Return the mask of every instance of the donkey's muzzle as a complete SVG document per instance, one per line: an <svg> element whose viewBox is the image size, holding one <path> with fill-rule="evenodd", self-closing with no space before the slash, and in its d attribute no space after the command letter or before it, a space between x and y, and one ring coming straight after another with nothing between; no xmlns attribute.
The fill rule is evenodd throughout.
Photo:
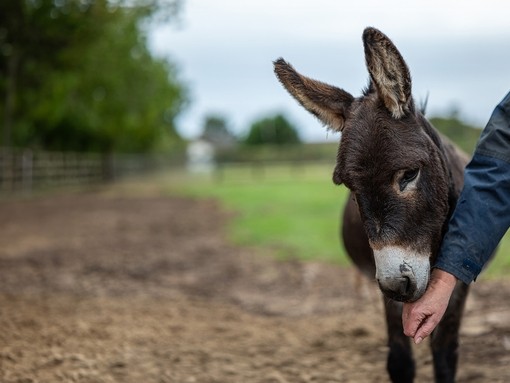
<svg viewBox="0 0 510 383"><path fill-rule="evenodd" d="M410 249L397 246L387 246L374 251L374 258L376 265L376 279L382 292L387 298L398 301L405 302L414 301L420 298L424 293L428 283L430 267L429 256L428 254L416 252Z"/></svg>
<svg viewBox="0 0 510 383"><path fill-rule="evenodd" d="M404 277L389 278L382 281L378 280L378 282L380 289L386 297L393 300L405 302L407 301L414 300L417 287L415 279L408 276L402 276Z"/></svg>

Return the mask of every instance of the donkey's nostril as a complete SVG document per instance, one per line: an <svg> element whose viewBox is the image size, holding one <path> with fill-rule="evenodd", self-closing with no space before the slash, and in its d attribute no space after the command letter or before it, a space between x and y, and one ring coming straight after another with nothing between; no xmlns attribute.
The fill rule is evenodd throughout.
<svg viewBox="0 0 510 383"><path fill-rule="evenodd" d="M409 291L411 288L411 281L409 277L406 276L401 278L401 287L402 295L406 295Z"/></svg>
<svg viewBox="0 0 510 383"><path fill-rule="evenodd" d="M392 290L395 295L404 296L406 296L410 291L412 287L411 286L411 281L409 277L405 276L401 277L399 277L394 279L393 283L387 286L390 290Z"/></svg>
<svg viewBox="0 0 510 383"><path fill-rule="evenodd" d="M415 289L412 278L405 276L400 276L402 277L383 279L385 280L378 280L379 286L382 291L388 298L393 299L399 301L407 301L411 299L414 293Z"/></svg>

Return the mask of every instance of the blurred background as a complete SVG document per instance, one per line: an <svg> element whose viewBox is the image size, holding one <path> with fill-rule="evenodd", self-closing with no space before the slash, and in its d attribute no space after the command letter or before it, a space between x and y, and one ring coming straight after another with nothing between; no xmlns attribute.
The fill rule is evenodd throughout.
<svg viewBox="0 0 510 383"><path fill-rule="evenodd" d="M469 152L495 105L506 92L509 83L510 33L507 22L510 8L503 0L487 4L471 1L462 4L424 1L410 3L394 0L383 4L374 0L363 0L350 5L329 0L261 2L159 0L121 1L24 0L2 2L0 13L0 99L2 163L1 186L5 190L24 182L26 188L42 177L37 164L38 157L52 163L54 156L44 152L75 153L67 162L78 161L77 153L87 153L86 160L102 171L101 178L112 179L114 175L158 165L204 159L237 161L258 155L249 149L275 145L279 147L275 153L264 152L258 156L267 160L287 157L280 147L301 146L300 158L319 160L325 154L335 152L329 147L323 152L319 147L339 140L334 134L329 134L282 89L273 75L272 61L282 56L304 74L342 87L357 96L368 81L360 35L366 26L375 26L391 37L407 61L413 76L414 96L418 103L427 103L428 114L438 128L450 136ZM98 176L95 171L80 167L80 171L91 178ZM296 159L292 149L287 160ZM17 174L19 167L25 167L24 174Z"/></svg>
<svg viewBox="0 0 510 383"><path fill-rule="evenodd" d="M283 112L295 124L305 141L323 141L328 138L316 121L287 96L273 76L271 62L281 56L294 65L301 73L341 87L354 95L359 95L368 80L361 37L364 27L371 26L378 28L392 39L409 65L413 79L413 93L417 102L428 99L428 115L449 117L453 114L471 125L483 126L496 103L506 94L510 78L507 63L510 56L510 29L508 25L509 5L504 1L492 1L487 4L469 0L461 4L454 1L419 1L415 2L364 0L346 3L332 0L302 1L281 0L277 1L239 2L232 0L220 0L211 3L193 0L184 2L178 23L157 26L150 31L149 40L153 53L177 62L183 79L190 85L192 103L178 119L184 123L181 133L185 138L199 135L203 114L213 111L223 114L231 123L232 130L239 135L246 134L252 121L269 113Z"/></svg>

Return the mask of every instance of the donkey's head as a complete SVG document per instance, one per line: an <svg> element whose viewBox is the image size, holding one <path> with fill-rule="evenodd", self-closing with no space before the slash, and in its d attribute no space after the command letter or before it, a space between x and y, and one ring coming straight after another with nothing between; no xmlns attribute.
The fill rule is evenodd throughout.
<svg viewBox="0 0 510 383"><path fill-rule="evenodd" d="M363 34L367 68L370 75L370 85L361 97L356 98L343 90L301 75L282 59L275 61L275 72L282 84L299 103L332 130L342 132L333 179L336 184L344 183L351 191L357 203L362 221L374 255L376 267L376 278L383 293L390 298L402 301L417 300L424 292L428 283L430 266L439 246L443 229L449 210L450 177L440 139L414 104L411 93L411 78L407 65L393 43L381 32L373 28L367 28Z"/></svg>

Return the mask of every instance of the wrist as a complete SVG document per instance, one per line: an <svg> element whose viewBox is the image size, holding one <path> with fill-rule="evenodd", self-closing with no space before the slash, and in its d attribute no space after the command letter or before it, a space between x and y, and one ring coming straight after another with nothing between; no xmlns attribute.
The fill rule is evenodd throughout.
<svg viewBox="0 0 510 383"><path fill-rule="evenodd" d="M453 290L456 284L457 280L457 278L453 275L443 270L436 268L435 267L432 271L430 279L430 284L439 285L443 287L445 287L451 290Z"/></svg>

